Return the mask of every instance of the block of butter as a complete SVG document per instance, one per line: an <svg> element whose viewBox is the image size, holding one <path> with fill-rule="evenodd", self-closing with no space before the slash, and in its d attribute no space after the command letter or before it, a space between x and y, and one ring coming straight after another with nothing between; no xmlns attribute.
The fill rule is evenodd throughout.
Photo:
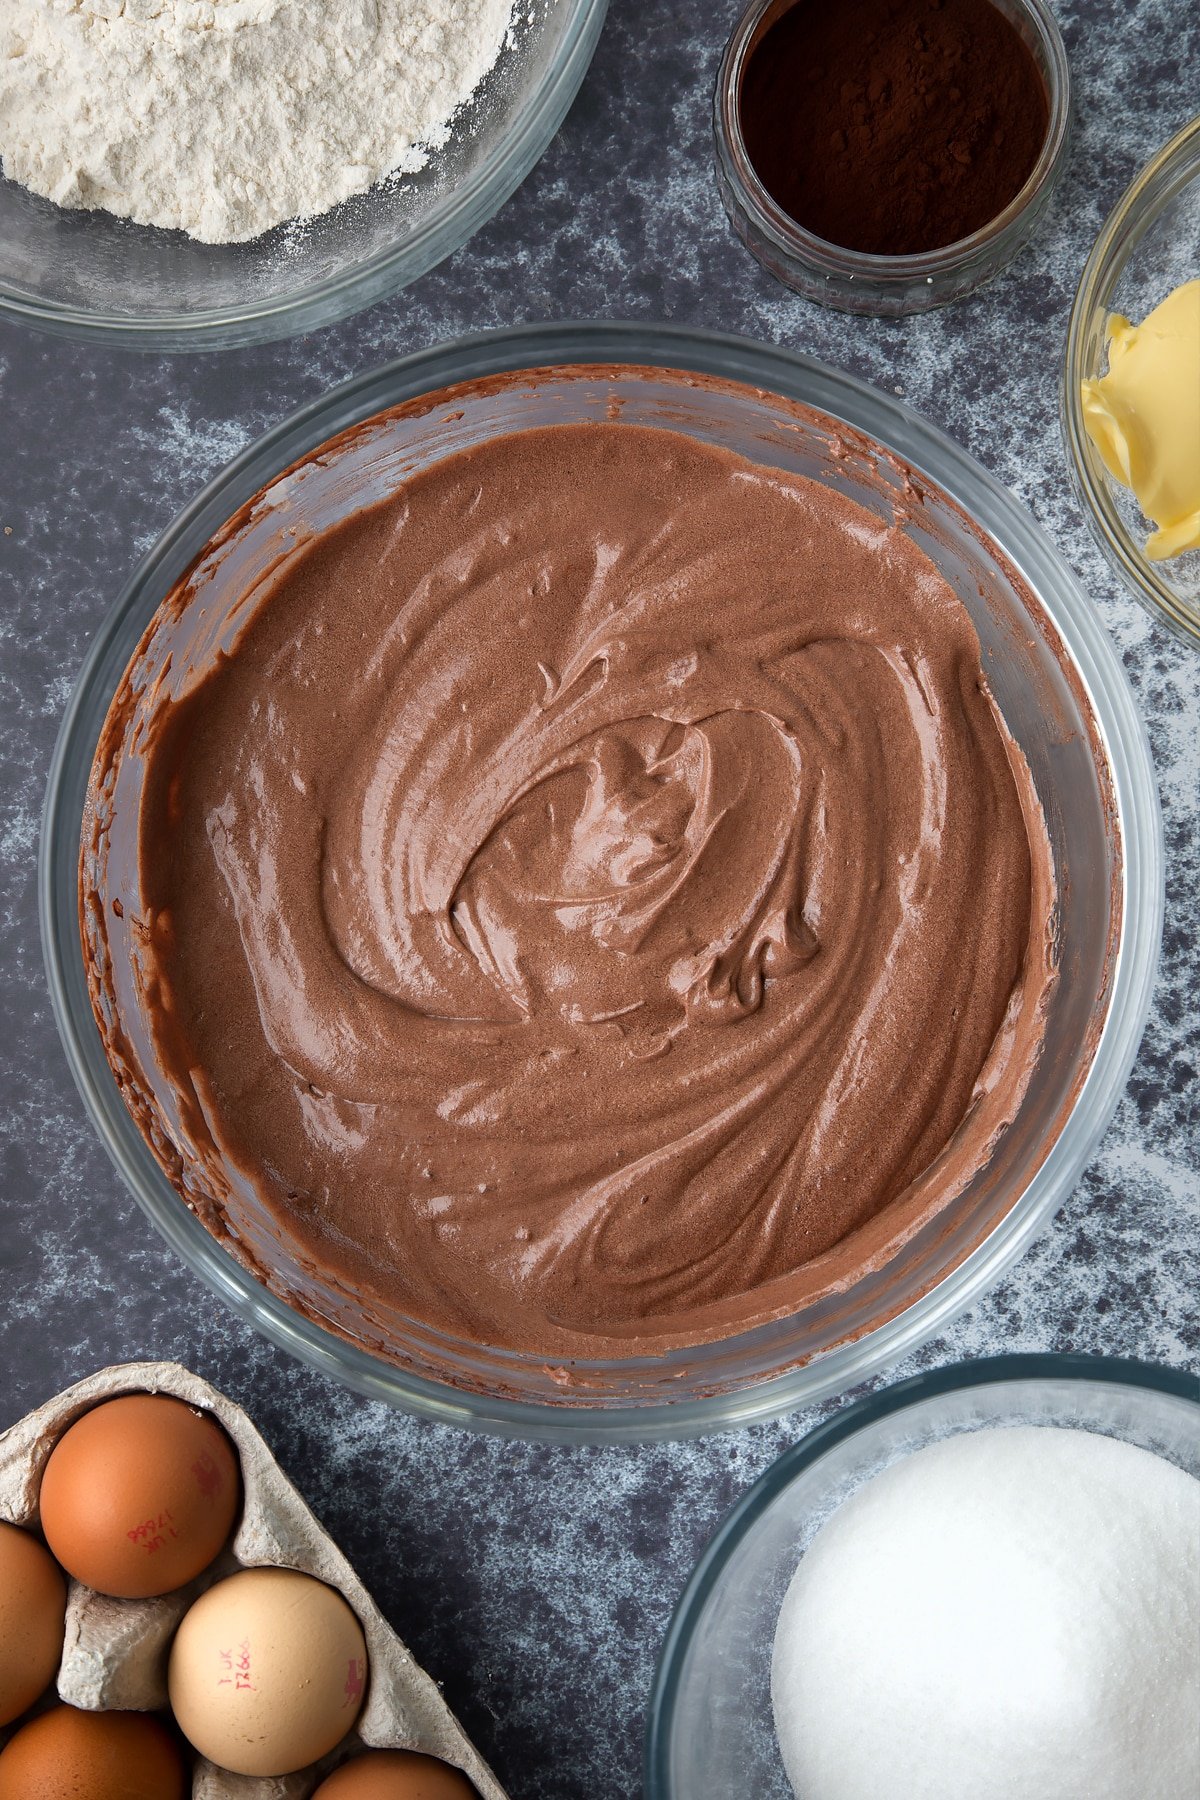
<svg viewBox="0 0 1200 1800"><path fill-rule="evenodd" d="M1121 315L1112 315L1107 326L1109 365L1106 375L1082 383L1082 405L1085 425L1110 474L1133 491L1145 515L1157 525L1145 547L1149 560L1163 560L1200 547L1200 278L1178 286L1137 326Z"/></svg>

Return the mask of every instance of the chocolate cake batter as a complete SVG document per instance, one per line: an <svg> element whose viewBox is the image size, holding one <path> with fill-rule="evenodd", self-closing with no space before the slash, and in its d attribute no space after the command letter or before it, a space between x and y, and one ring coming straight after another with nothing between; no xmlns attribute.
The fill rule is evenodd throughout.
<svg viewBox="0 0 1200 1800"><path fill-rule="evenodd" d="M859 1267L864 1226L889 1208L918 1222L963 1185L988 1152L971 1119L985 1091L1012 1115L1037 1054L1052 890L1047 840L1026 771L986 689L968 613L912 541L840 495L667 431L598 423L523 431L449 458L290 556L251 607L234 645L172 702L146 705L134 748L146 762L138 840L142 1003L203 1184L219 1203L224 1171L239 1170L301 1258L437 1329L549 1356L719 1336L792 1308L814 1261L835 1282Z"/></svg>

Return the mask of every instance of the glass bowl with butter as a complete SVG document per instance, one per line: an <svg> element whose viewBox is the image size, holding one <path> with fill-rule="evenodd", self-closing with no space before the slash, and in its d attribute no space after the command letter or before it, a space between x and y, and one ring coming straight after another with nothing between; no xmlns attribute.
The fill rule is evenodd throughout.
<svg viewBox="0 0 1200 1800"><path fill-rule="evenodd" d="M1069 320L1063 375L1062 420L1070 472L1093 534L1112 566L1142 605L1184 641L1200 645L1200 116L1176 135L1137 176L1106 222L1087 261Z"/></svg>

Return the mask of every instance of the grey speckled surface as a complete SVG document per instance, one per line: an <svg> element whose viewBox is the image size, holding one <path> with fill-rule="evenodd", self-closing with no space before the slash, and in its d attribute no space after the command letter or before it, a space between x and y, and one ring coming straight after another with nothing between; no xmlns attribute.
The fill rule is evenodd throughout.
<svg viewBox="0 0 1200 1800"><path fill-rule="evenodd" d="M732 239L715 195L708 123L713 72L735 8L615 0L596 63L558 140L516 197L470 245L414 288L347 324L291 344L219 357L162 359L76 348L12 328L0 328L0 920L0 1074L1 1080L0 1425L96 1365L135 1356L176 1357L245 1404L419 1657L428 1665L518 1800L613 1800L639 1792L643 1705L663 1627L697 1551L731 1501L816 1415L683 1446L573 1452L474 1439L386 1413L300 1368L234 1323L156 1240L94 1141L56 1039L43 979L35 906L35 860L42 789L58 720L90 636L134 561L223 460L297 404L383 358L474 328L545 316L671 317L794 344L895 391L950 431L1027 502L1080 574L1116 640L1150 728L1167 823L1167 934L1153 1014L1128 1092L1091 1168L1050 1232L1001 1287L915 1363L1014 1348L1082 1348L1200 1366L1195 1286L1200 1145L1200 656L1173 643L1118 590L1085 531L1067 485L1056 418L1055 379L1069 301L1092 236L1136 167L1187 118L1182 72L1200 66L1200 16L1190 0L1062 0L1059 6L1077 84L1077 132L1058 205L1018 263L980 296L921 321L891 324L846 319L789 297Z"/></svg>

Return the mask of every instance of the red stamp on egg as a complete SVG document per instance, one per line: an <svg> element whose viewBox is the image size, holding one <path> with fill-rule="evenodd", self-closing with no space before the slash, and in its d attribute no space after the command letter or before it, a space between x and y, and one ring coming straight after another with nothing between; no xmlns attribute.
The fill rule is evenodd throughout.
<svg viewBox="0 0 1200 1800"><path fill-rule="evenodd" d="M255 1691L251 1673L251 1658L249 1638L244 1638L235 1648L218 1652L223 1672L218 1678L217 1687L231 1686L237 1691Z"/></svg>
<svg viewBox="0 0 1200 1800"><path fill-rule="evenodd" d="M144 1549L151 1554L165 1546L168 1538L178 1539L178 1533L172 1521L172 1515L169 1509L165 1509L156 1516L146 1520L126 1533L130 1542Z"/></svg>
<svg viewBox="0 0 1200 1800"><path fill-rule="evenodd" d="M214 1499L220 1494L223 1484L222 1473L214 1458L206 1451L190 1466L199 1491L208 1499Z"/></svg>

